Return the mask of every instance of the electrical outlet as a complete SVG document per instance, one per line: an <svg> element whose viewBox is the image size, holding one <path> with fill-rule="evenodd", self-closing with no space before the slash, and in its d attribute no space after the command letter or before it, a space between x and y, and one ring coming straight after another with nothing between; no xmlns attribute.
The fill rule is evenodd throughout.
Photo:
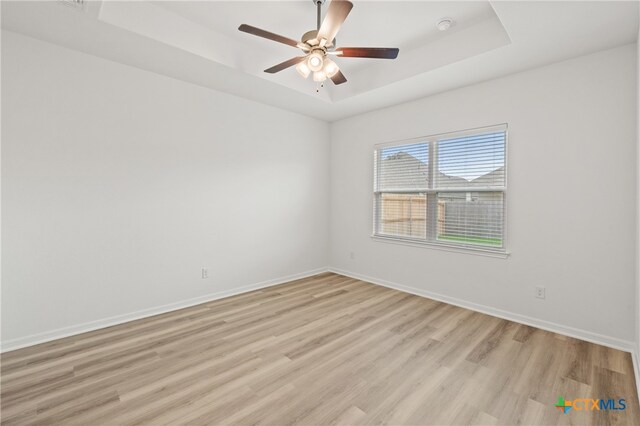
<svg viewBox="0 0 640 426"><path fill-rule="evenodd" d="M539 286L538 285L535 289L535 297L541 299L545 299L545 287Z"/></svg>
<svg viewBox="0 0 640 426"><path fill-rule="evenodd" d="M351 251L350 254L350 259L353 260L355 259L355 252Z"/></svg>
<svg viewBox="0 0 640 426"><path fill-rule="evenodd" d="M201 277L202 279L206 279L209 278L209 269L207 268L202 268L201 273Z"/></svg>

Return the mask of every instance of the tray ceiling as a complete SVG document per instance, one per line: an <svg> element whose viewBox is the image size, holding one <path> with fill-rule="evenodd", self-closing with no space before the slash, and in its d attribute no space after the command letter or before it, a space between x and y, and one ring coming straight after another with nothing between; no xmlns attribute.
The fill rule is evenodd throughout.
<svg viewBox="0 0 640 426"><path fill-rule="evenodd" d="M636 41L638 25L638 2L505 2L353 1L354 7L338 35L338 45L400 47L400 56L394 61L342 58L336 60L349 82L335 87L328 80L318 93L312 79L303 80L293 68L274 75L266 74L262 70L299 54L299 50L248 35L237 30L239 24L246 23L296 39L315 26L315 5L309 0L283 2L211 1L88 1L83 8L70 8L59 1L2 2L2 28L6 29L210 88L227 92L330 121L571 57ZM437 31L436 24L443 17L452 17L456 24L446 32Z"/></svg>

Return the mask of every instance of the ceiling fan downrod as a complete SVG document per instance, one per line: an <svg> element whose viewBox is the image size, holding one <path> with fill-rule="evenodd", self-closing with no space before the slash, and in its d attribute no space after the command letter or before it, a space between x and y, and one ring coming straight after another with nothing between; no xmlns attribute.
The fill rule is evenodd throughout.
<svg viewBox="0 0 640 426"><path fill-rule="evenodd" d="M317 8L317 28L318 32L320 30L321 22L321 9L322 5L324 2L324 0L311 0L316 4Z"/></svg>
<svg viewBox="0 0 640 426"><path fill-rule="evenodd" d="M312 2L316 5L317 11L317 21L316 36L320 29L322 22L322 14L321 10L322 6L325 2L325 0L312 0ZM333 43L332 49L331 50L335 49L336 43L336 38L334 38Z"/></svg>

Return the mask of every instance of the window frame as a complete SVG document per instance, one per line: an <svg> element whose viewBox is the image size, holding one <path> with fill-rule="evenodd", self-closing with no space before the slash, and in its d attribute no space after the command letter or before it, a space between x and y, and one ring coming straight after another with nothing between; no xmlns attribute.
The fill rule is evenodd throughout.
<svg viewBox="0 0 640 426"><path fill-rule="evenodd" d="M375 144L373 148L373 189L372 193L373 221L371 238L382 242L459 252L505 258L510 254L507 250L508 245L508 216L507 212L508 184L508 123L481 127L452 132L441 133L419 137ZM428 188L414 191L406 191L407 194L416 194L425 193L427 210L426 219L426 238L422 238L378 233L380 214L379 201L381 194L399 192L391 190L378 190L378 181L381 150L390 147L415 144L428 143L428 160L429 172ZM437 141L485 134L504 131L504 186L496 188L438 188L435 181L437 160ZM496 192L502 194L503 211L502 226L502 247L485 246L480 244L461 243L440 241L433 237L433 227L437 227L437 205L438 193L467 193L470 192Z"/></svg>

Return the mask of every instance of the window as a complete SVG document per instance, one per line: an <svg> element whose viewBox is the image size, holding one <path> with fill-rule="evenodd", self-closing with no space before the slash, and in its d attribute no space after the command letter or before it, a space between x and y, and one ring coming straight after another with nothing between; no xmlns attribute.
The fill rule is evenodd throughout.
<svg viewBox="0 0 640 426"><path fill-rule="evenodd" d="M503 252L505 248L504 239L506 184L506 124L483 129L426 137L411 141L380 145L375 149L374 157L374 236L416 242Z"/></svg>

